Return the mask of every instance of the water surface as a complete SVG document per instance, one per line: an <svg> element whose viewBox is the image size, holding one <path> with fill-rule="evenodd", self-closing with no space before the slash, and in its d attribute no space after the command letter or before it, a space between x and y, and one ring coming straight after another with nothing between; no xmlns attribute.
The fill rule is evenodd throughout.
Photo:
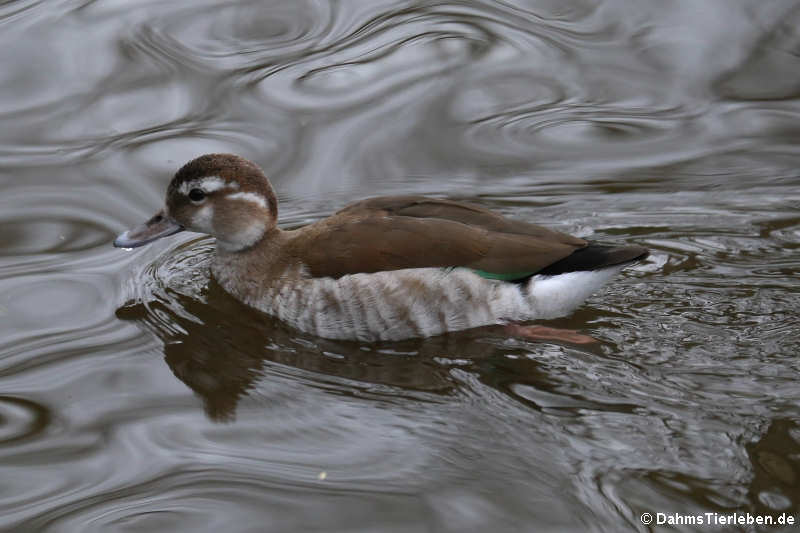
<svg viewBox="0 0 800 533"><path fill-rule="evenodd" d="M0 528L10 531L614 531L709 531L709 526L643 526L643 513L800 513L800 420L798 287L800 228L800 13L794 1L598 1L403 2L27 1L0 4L0 366ZM423 194L477 202L509 216L541 223L585 238L646 245L653 253L568 317L545 324L579 330L600 340L588 347L510 338L499 328L486 328L420 341L372 345L326 341L297 332L232 300L207 275L213 241L186 233L129 254L111 247L113 236L157 211L172 172L188 159L212 151L236 152L261 164L278 190L282 225L293 227L317 220L354 200L382 194Z"/></svg>

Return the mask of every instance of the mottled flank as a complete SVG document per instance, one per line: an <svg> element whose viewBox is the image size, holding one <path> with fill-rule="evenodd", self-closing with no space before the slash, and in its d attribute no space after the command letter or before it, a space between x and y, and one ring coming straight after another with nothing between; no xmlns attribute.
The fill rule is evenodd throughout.
<svg viewBox="0 0 800 533"><path fill-rule="evenodd" d="M427 268L347 275L340 278L304 278L301 271L287 272L268 287L259 287L240 277L223 257L213 263L213 274L226 290L249 305L279 318L297 329L323 337L335 339L355 339L363 341L388 341L430 336L477 327L515 321L556 318L568 314L622 269L623 265L592 272L575 272L558 276L534 276L527 284L521 285L483 278L468 269L460 268L449 270Z"/></svg>

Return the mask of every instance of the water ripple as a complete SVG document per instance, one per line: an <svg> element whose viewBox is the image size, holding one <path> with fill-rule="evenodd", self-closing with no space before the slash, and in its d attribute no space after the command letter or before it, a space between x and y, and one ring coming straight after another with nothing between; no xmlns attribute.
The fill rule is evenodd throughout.
<svg viewBox="0 0 800 533"><path fill-rule="evenodd" d="M276 529L281 530L638 531L641 511L689 509L776 512L800 510L794 470L800 448L796 303L800 225L798 214L797 0L676 2L522 0L424 3L400 0L360 2L123 2L25 0L0 4L0 122L0 460L0 528L17 531ZM480 203L516 218L540 222L590 239L649 246L650 259L626 271L572 315L545 324L591 334L599 342L585 347L507 337L502 328L487 328L421 341L375 345L328 341L304 335L238 303L208 277L212 240L183 234L130 253L110 248L113 235L151 215L163 202L164 188L177 166L203 152L239 152L265 167L280 194L282 223L292 227L317 220L352 200L383 194L430 194Z"/></svg>
<svg viewBox="0 0 800 533"><path fill-rule="evenodd" d="M3 395L0 399L0 447L30 438L41 432L48 426L50 417L48 409L28 399Z"/></svg>
<svg viewBox="0 0 800 533"><path fill-rule="evenodd" d="M0 203L2 210L0 216L0 256L29 256L47 254L66 254L78 252L105 245L114 235L112 228L117 224L113 212L97 205L95 188L78 188L68 191L54 187L21 187L6 190Z"/></svg>
<svg viewBox="0 0 800 533"><path fill-rule="evenodd" d="M158 35L161 42L156 48L162 50L174 50L170 54L176 57L186 58L216 69L251 69L255 65L267 63L280 64L292 59L303 58L309 50L326 37L331 30L333 13L329 12L330 6L317 2L300 1L289 3L278 3L265 10L263 2L247 2L221 6L213 4L204 7L178 10L159 21Z"/></svg>

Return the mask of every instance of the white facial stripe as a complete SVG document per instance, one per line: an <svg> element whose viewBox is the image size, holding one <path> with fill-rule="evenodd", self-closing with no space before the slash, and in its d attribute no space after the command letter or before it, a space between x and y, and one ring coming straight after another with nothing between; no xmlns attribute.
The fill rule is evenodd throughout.
<svg viewBox="0 0 800 533"><path fill-rule="evenodd" d="M227 183L221 178L217 176L210 176L193 180L181 184L177 192L187 195L193 189L198 188L202 190L206 193L210 193L227 188L236 190L239 189L239 184L235 182Z"/></svg>
<svg viewBox="0 0 800 533"><path fill-rule="evenodd" d="M254 203L265 209L267 208L267 202L265 198L255 193L251 192L236 192L238 193L229 194L224 198L228 199L241 200Z"/></svg>

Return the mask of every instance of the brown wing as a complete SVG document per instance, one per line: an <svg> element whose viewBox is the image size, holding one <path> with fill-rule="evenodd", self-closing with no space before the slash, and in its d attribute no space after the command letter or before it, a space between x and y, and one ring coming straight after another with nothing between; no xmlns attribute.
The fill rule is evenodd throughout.
<svg viewBox="0 0 800 533"><path fill-rule="evenodd" d="M481 207L457 202L414 196L396 196L375 198L352 204L329 218L302 229L293 243L293 252L307 266L314 277L339 277L346 274L363 273L409 268L462 266L499 274L538 271L586 246L586 241L533 224L508 219Z"/></svg>

